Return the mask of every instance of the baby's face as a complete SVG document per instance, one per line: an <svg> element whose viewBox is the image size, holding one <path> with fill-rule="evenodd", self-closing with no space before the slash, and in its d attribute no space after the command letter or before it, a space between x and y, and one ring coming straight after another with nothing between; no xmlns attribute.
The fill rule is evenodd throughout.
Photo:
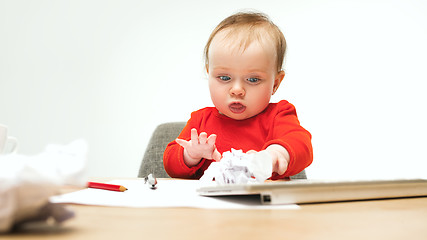
<svg viewBox="0 0 427 240"><path fill-rule="evenodd" d="M237 120L243 120L255 116L264 110L269 103L272 95L279 85L284 76L284 72L277 72L275 52L272 44L268 46L262 46L259 42L255 41L250 44L245 51L241 51L238 46L228 43L220 32L213 40L209 49L209 66L207 67L209 78L209 87L212 101L220 113Z"/></svg>

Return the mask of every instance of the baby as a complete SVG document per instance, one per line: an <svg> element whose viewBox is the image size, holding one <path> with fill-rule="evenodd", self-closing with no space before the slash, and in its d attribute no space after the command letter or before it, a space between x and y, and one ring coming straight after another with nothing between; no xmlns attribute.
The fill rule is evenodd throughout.
<svg viewBox="0 0 427 240"><path fill-rule="evenodd" d="M221 160L221 153L229 151L233 148L242 150L246 153L267 152L272 160L272 172L271 179L281 179L297 174L311 164L313 157L311 141L311 134L300 125L294 106L285 100L275 103L270 103L270 98L277 90L285 75L282 66L286 49L286 41L280 29L265 15L261 13L244 12L235 14L223 20L212 32L205 47L205 65L209 80L209 88L212 101L215 107L209 107L193 112L189 121L177 139L168 144L164 153L164 168L171 177L199 179L212 162Z"/></svg>

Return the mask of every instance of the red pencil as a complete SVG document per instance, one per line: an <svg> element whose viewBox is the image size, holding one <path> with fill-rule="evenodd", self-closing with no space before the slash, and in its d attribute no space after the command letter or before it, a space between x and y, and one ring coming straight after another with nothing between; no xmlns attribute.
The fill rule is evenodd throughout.
<svg viewBox="0 0 427 240"><path fill-rule="evenodd" d="M93 188L107 190L114 191L118 191L122 192L127 190L127 188L123 186L119 185L110 184L102 183L92 182L88 182L88 186L89 188Z"/></svg>

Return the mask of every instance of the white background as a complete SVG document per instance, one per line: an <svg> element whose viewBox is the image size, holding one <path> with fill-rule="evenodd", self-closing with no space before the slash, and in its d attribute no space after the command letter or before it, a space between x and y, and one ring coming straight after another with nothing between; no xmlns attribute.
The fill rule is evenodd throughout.
<svg viewBox="0 0 427 240"><path fill-rule="evenodd" d="M154 129L158 124L171 121L187 121L192 111L207 106L212 106L203 67L203 47L211 31L223 19L239 10L254 9L266 12L283 31L288 44L285 69L287 76L272 101L287 99L296 106L301 124L313 134L314 162L306 171L310 178L427 177L426 137L427 131L426 93L427 67L427 3L420 0L352 0L348 1L320 0L306 1L296 0L258 1L242 0L192 1L188 0L174 1L52 0L0 0L0 123L10 126L9 133L20 140L19 153L29 155L40 153L48 143L66 144L78 138L84 138L89 142L88 169L90 176L135 177L147 143Z"/></svg>

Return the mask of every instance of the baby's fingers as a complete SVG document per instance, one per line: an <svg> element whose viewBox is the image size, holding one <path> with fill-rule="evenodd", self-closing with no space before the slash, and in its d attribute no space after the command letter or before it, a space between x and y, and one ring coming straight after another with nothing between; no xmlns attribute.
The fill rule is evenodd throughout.
<svg viewBox="0 0 427 240"><path fill-rule="evenodd" d="M217 149L215 149L212 155L212 159L215 161L217 161L217 162L221 160L221 155Z"/></svg>
<svg viewBox="0 0 427 240"><path fill-rule="evenodd" d="M275 166L273 168L273 172L277 172L279 175L283 175L286 171L288 166L287 162L281 159L279 159L275 164Z"/></svg>
<svg viewBox="0 0 427 240"><path fill-rule="evenodd" d="M195 145L199 143L199 139L197 130L194 128L192 129L191 130L191 142Z"/></svg>
<svg viewBox="0 0 427 240"><path fill-rule="evenodd" d="M217 136L215 134L211 134L207 139L207 141L208 145L214 146L213 145L215 144Z"/></svg>
<svg viewBox="0 0 427 240"><path fill-rule="evenodd" d="M187 148L189 145L189 141L188 141L181 139L178 138L174 140L178 143L176 144L178 144L184 148Z"/></svg>
<svg viewBox="0 0 427 240"><path fill-rule="evenodd" d="M199 143L202 144L206 144L207 142L207 134L206 132L202 132L201 134L200 132L199 139Z"/></svg>

